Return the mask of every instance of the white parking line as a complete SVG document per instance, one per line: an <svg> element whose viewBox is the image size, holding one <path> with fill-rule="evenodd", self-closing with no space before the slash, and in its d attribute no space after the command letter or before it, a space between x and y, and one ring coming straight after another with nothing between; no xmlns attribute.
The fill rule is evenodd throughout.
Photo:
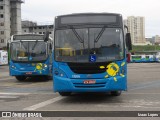
<svg viewBox="0 0 160 120"><path fill-rule="evenodd" d="M57 97L56 97L52 99L50 99L46 101L39 103L29 107L24 108L23 110L36 110L37 109L45 106L58 101L63 99L64 97L59 96Z"/></svg>
<svg viewBox="0 0 160 120"><path fill-rule="evenodd" d="M0 81L7 80L15 80L15 78L13 77L8 77L10 76L6 77L0 77Z"/></svg>
<svg viewBox="0 0 160 120"><path fill-rule="evenodd" d="M141 94L139 95L143 94L142 95L146 94L151 95L151 94L155 95L159 95L160 93L132 93L128 92L128 93L127 92L123 92L123 94L127 94L131 95L129 94L136 94L134 95Z"/></svg>
<svg viewBox="0 0 160 120"><path fill-rule="evenodd" d="M15 93L17 92L13 93L1 92L0 91L0 95L28 95L32 93Z"/></svg>
<svg viewBox="0 0 160 120"><path fill-rule="evenodd" d="M24 95L29 95L29 93L12 93L0 92L0 99L10 99L17 98L21 95L26 96Z"/></svg>
<svg viewBox="0 0 160 120"><path fill-rule="evenodd" d="M2 95L2 97L0 94L0 99L4 99L5 97L5 99L14 98L18 98L20 96L15 96L11 95L13 96L6 95Z"/></svg>

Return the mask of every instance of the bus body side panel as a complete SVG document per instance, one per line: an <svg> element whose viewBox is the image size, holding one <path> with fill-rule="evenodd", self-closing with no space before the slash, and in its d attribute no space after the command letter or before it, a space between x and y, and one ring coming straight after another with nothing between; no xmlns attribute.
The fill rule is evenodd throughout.
<svg viewBox="0 0 160 120"><path fill-rule="evenodd" d="M117 65L119 66L119 70L118 70L116 75L114 76L113 76L108 73L107 74L109 68L107 68L105 73L93 74L76 74L71 71L69 67L64 63L62 63L54 62L53 73L54 84L53 84L55 93L56 92L105 92L121 90L121 91L126 90L127 90L127 66L125 60L121 61L112 62L111 65ZM93 84L85 84L84 81L87 80L92 80L96 82ZM90 77L87 77L88 76Z"/></svg>
<svg viewBox="0 0 160 120"><path fill-rule="evenodd" d="M10 75L13 76L23 75L27 76L38 75L50 75L51 68L49 62L49 58L43 63L14 63L11 59L10 64Z"/></svg>

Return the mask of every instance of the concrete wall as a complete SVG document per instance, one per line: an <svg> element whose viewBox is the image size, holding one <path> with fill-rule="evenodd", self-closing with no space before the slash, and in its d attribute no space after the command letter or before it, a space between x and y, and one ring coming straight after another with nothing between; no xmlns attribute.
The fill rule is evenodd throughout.
<svg viewBox="0 0 160 120"><path fill-rule="evenodd" d="M16 34L21 34L21 2L13 2L9 3L11 4L11 35Z"/></svg>
<svg viewBox="0 0 160 120"><path fill-rule="evenodd" d="M11 32L10 25L10 0L2 0L4 1L0 1L0 6L3 6L3 9L0 9L0 14L3 14L3 18L0 18L0 48L2 48L6 46L7 44L7 42L10 38L10 30ZM1 34L1 31L4 31L4 34Z"/></svg>
<svg viewBox="0 0 160 120"><path fill-rule="evenodd" d="M0 7L0 15L4 14L3 15L3 18L0 17L0 48L2 48L6 46L7 45L7 41L9 40L11 35L16 34L20 34L21 32L21 3L25 2L23 1L25 0L2 0L4 1L0 1L0 6L1 6L3 6L3 9ZM2 32L1 34L1 31L4 31L4 33Z"/></svg>
<svg viewBox="0 0 160 120"><path fill-rule="evenodd" d="M36 25L34 24L30 25L29 23L31 23L31 21L27 21L29 22L27 23L22 21L22 34L32 33L35 34L45 34L47 29L50 33L50 37L54 38L53 37L53 25ZM29 26L26 26L27 25Z"/></svg>

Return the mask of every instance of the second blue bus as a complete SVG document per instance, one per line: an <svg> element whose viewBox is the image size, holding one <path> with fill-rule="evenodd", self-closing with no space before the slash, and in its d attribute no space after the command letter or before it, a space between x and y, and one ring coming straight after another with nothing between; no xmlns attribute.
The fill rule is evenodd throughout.
<svg viewBox="0 0 160 120"><path fill-rule="evenodd" d="M51 69L52 71L52 56L51 58L52 50L52 45L53 41L52 40L49 36L45 35L47 36L36 34L23 34L19 35L15 35L11 36L11 39L9 45L9 51L10 55L9 66L10 75L13 76L15 76L18 81L22 81L27 80L25 79L29 77L31 78L35 77L38 79L42 78L43 77L45 79L51 78L49 77L52 76Z"/></svg>

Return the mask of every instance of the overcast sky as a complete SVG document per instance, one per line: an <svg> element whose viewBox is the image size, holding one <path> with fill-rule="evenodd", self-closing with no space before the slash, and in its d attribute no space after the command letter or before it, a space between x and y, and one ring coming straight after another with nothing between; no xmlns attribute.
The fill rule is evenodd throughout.
<svg viewBox="0 0 160 120"><path fill-rule="evenodd" d="M92 12L104 12L121 13L125 19L128 16L141 16L145 17L145 36L147 37L151 37L155 35L160 35L160 0L25 0L25 2L22 6L22 19L25 20L29 20L41 23L53 23L54 19L55 16L60 15L73 13Z"/></svg>

